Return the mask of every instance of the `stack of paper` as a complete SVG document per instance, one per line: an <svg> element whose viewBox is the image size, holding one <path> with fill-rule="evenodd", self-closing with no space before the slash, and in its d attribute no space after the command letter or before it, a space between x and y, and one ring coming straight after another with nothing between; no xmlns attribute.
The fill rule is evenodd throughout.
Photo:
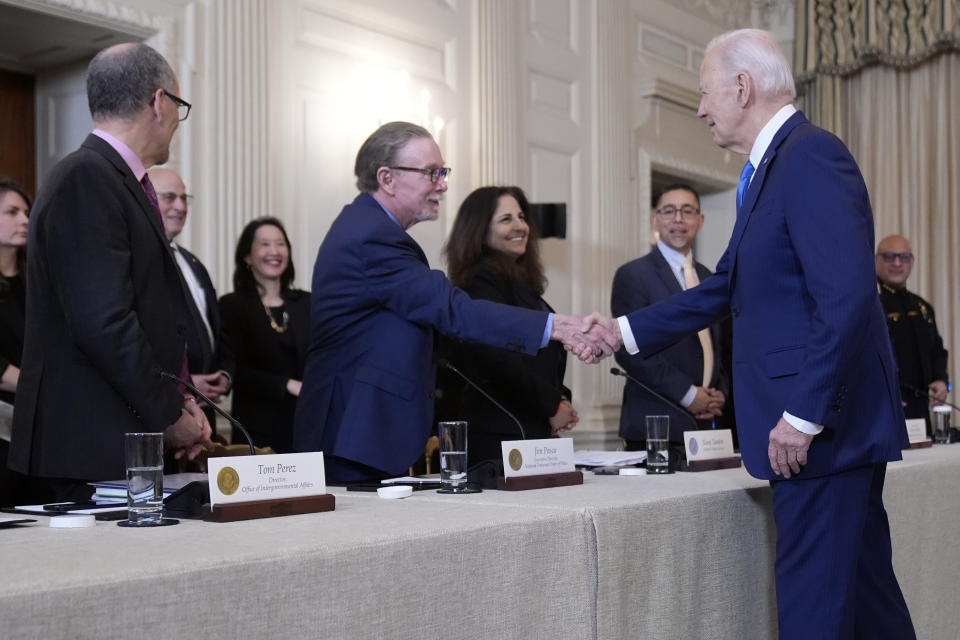
<svg viewBox="0 0 960 640"><path fill-rule="evenodd" d="M638 464L646 461L647 455L645 451L602 451L578 450L574 452L575 465L585 467L612 466L624 466Z"/></svg>

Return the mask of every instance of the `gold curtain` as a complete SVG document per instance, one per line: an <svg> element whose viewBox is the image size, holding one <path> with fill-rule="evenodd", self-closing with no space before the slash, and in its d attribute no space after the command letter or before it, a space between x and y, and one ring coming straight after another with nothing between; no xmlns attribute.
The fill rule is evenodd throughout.
<svg viewBox="0 0 960 640"><path fill-rule="evenodd" d="M938 327L950 354L950 380L960 382L960 177L960 0L798 0L795 51L799 106L812 121L842 138L858 161L870 193L874 211L877 240L896 232L910 239L917 259L907 287L927 299L936 310Z"/></svg>

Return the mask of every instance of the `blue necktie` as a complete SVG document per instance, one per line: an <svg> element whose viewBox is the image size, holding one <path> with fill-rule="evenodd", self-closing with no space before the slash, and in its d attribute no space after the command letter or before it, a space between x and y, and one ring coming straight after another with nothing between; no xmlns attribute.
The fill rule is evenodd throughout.
<svg viewBox="0 0 960 640"><path fill-rule="evenodd" d="M738 214L742 204L743 198L755 169L751 162L748 160L742 170L737 189L737 206Z"/></svg>

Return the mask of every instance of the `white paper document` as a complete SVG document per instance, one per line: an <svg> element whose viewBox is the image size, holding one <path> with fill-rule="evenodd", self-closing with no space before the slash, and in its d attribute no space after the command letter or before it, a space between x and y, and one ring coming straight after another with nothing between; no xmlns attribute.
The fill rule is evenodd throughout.
<svg viewBox="0 0 960 640"><path fill-rule="evenodd" d="M577 466L593 467L598 466L620 466L636 464L646 461L647 456L646 451L605 451L577 450L574 454L574 459Z"/></svg>
<svg viewBox="0 0 960 640"><path fill-rule="evenodd" d="M410 484L420 483L423 484L434 483L439 485L441 481L440 476L432 477L423 477L406 476L402 477L397 477L380 480L382 484L393 484L397 483Z"/></svg>

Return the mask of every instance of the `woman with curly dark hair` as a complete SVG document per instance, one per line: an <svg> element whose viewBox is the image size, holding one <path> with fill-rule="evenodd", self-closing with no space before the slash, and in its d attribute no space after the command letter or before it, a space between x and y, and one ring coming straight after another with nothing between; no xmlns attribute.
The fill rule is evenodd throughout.
<svg viewBox="0 0 960 640"><path fill-rule="evenodd" d="M449 279L472 297L536 310L553 311L542 297L547 283L539 257L538 233L528 217L529 207L527 198L519 187L482 187L469 194L460 207L445 249ZM570 392L563 384L567 353L560 344L553 342L533 356L445 339L442 349L450 361L515 415L523 425L527 438L548 438L573 428L579 418L570 401ZM468 458L470 464L501 457L500 441L520 438L516 424L466 383L442 371L439 378L442 399L438 404L438 418L462 419L469 421Z"/></svg>

